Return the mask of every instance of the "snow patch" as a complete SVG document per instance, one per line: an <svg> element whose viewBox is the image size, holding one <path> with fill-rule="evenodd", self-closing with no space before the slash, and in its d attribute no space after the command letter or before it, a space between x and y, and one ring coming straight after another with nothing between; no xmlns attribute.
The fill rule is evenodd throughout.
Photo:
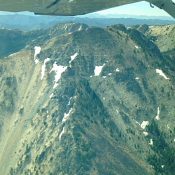
<svg viewBox="0 0 175 175"><path fill-rule="evenodd" d="M141 78L137 77L136 76L135 80L139 80Z"/></svg>
<svg viewBox="0 0 175 175"><path fill-rule="evenodd" d="M158 106L157 110L157 114L155 118L156 120L160 120L160 108Z"/></svg>
<svg viewBox="0 0 175 175"><path fill-rule="evenodd" d="M65 132L65 128L64 126L60 134L59 135L59 140L61 140L62 136Z"/></svg>
<svg viewBox="0 0 175 175"><path fill-rule="evenodd" d="M36 59L34 60L35 64L38 64L40 62L38 61L40 60Z"/></svg>
<svg viewBox="0 0 175 175"><path fill-rule="evenodd" d="M57 88L58 84L59 83L54 83L53 89Z"/></svg>
<svg viewBox="0 0 175 175"><path fill-rule="evenodd" d="M148 136L149 135L147 131L146 133L144 130L143 134L146 136Z"/></svg>
<svg viewBox="0 0 175 175"><path fill-rule="evenodd" d="M139 49L139 46L135 45L135 48L138 49Z"/></svg>
<svg viewBox="0 0 175 175"><path fill-rule="evenodd" d="M43 64L42 67L41 76L41 80L43 80L45 74L46 68L46 63L50 61L50 58L46 58L48 59L45 59Z"/></svg>
<svg viewBox="0 0 175 175"><path fill-rule="evenodd" d="M164 79L168 80L171 79L167 77L162 70L158 69L156 69L156 73L163 77Z"/></svg>
<svg viewBox="0 0 175 175"><path fill-rule="evenodd" d="M120 69L118 68L117 67L116 72L120 72Z"/></svg>
<svg viewBox="0 0 175 175"><path fill-rule="evenodd" d="M49 96L50 100L54 95L53 93Z"/></svg>
<svg viewBox="0 0 175 175"><path fill-rule="evenodd" d="M105 65L104 63L102 66L96 66L94 72L95 76L99 76L102 70Z"/></svg>
<svg viewBox="0 0 175 175"><path fill-rule="evenodd" d="M39 46L35 46L34 49L35 50L34 57L35 58L39 55L41 51L41 47Z"/></svg>
<svg viewBox="0 0 175 175"><path fill-rule="evenodd" d="M54 79L55 85L54 83L53 89L54 89L58 86L58 82L61 78L62 73L63 73L67 70L67 66L63 66L59 65L59 66L55 63L54 63L52 68L50 72L50 73L54 71L55 73L55 81Z"/></svg>
<svg viewBox="0 0 175 175"><path fill-rule="evenodd" d="M79 31L81 31L83 29L82 25L81 25L78 30Z"/></svg>
<svg viewBox="0 0 175 175"><path fill-rule="evenodd" d="M39 46L35 46L34 49L35 51L34 56L34 60L35 64L38 64L39 63L39 59L38 61L37 57L40 53L41 51L41 47Z"/></svg>
<svg viewBox="0 0 175 175"><path fill-rule="evenodd" d="M71 61L70 59L69 64L73 63L71 62L73 61L77 58L78 54L77 52L71 56Z"/></svg>
<svg viewBox="0 0 175 175"><path fill-rule="evenodd" d="M148 126L149 125L149 121L143 121L140 126L141 126L142 129L145 129L147 125Z"/></svg>
<svg viewBox="0 0 175 175"><path fill-rule="evenodd" d="M68 106L71 104L71 101L73 97L72 97L69 99Z"/></svg>
<svg viewBox="0 0 175 175"><path fill-rule="evenodd" d="M120 110L116 109L117 114L120 112L118 111Z"/></svg>
<svg viewBox="0 0 175 175"><path fill-rule="evenodd" d="M162 170L165 166L166 165L161 165Z"/></svg>
<svg viewBox="0 0 175 175"><path fill-rule="evenodd" d="M64 113L64 116L62 120L62 123L66 122L69 118L71 113L72 113L73 109L74 108L71 108L68 113Z"/></svg>
<svg viewBox="0 0 175 175"><path fill-rule="evenodd" d="M150 139L149 145L153 145L153 139Z"/></svg>

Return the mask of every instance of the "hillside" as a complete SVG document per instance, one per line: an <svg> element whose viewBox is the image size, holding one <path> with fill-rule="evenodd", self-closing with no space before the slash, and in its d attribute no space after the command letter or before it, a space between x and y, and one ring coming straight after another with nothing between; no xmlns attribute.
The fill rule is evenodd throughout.
<svg viewBox="0 0 175 175"><path fill-rule="evenodd" d="M9 31L5 30L0 31L9 35L0 35L0 41L7 41L4 45L4 52L0 53L0 135L0 175L38 175L44 174L53 175L151 175L172 175L175 171L174 163L175 147L175 105L174 101L175 97L175 59L168 59L151 40L136 29L126 28L120 24L103 29L80 24L69 23L58 25L52 28L30 32Z"/></svg>
<svg viewBox="0 0 175 175"><path fill-rule="evenodd" d="M150 27L148 31L146 33L147 36L150 37L160 49L163 54L170 59L174 59L175 51L175 25L166 25L164 26L158 26Z"/></svg>

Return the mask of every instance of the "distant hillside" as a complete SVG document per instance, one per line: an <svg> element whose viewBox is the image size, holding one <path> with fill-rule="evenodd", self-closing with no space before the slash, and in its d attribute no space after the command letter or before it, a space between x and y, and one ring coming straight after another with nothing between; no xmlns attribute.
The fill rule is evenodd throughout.
<svg viewBox="0 0 175 175"><path fill-rule="evenodd" d="M170 20L158 19L146 19L126 18L104 18L96 16L94 16L94 18L86 16L82 17L66 17L46 16L39 16L21 15L18 14L14 15L1 15L0 18L0 28L13 29L17 29L26 31L38 29L48 28L54 26L55 24L72 22L77 23L82 23L86 24L90 26L104 27L116 24L123 24L127 26L138 25L146 24L149 25L157 25L174 24L175 22L175 21L168 19Z"/></svg>

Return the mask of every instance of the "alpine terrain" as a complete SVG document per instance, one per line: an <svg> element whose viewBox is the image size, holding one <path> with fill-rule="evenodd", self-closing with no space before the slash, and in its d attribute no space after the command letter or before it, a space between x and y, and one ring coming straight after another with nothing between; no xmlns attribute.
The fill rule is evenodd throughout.
<svg viewBox="0 0 175 175"><path fill-rule="evenodd" d="M49 29L26 32L4 29L0 29L0 159L0 175L174 175L175 171L175 45L175 25L159 26L139 26L128 28L122 25L116 25L104 28L92 27L82 24L68 23L57 25Z"/></svg>

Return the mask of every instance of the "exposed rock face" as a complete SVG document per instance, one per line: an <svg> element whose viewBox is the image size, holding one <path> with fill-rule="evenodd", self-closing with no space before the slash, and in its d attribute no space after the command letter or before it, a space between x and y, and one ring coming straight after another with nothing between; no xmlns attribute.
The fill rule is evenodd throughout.
<svg viewBox="0 0 175 175"><path fill-rule="evenodd" d="M175 105L174 70L171 65L175 65L175 60L170 59L168 63L156 45L136 29L127 29L123 26L113 26L105 29L97 28L90 28L85 25L66 24L57 26L48 30L25 34L28 39L25 45L14 54L0 60L0 140L0 174L21 175L25 174L80 175L127 175L140 175L163 174L170 175L174 172L175 134Z"/></svg>

